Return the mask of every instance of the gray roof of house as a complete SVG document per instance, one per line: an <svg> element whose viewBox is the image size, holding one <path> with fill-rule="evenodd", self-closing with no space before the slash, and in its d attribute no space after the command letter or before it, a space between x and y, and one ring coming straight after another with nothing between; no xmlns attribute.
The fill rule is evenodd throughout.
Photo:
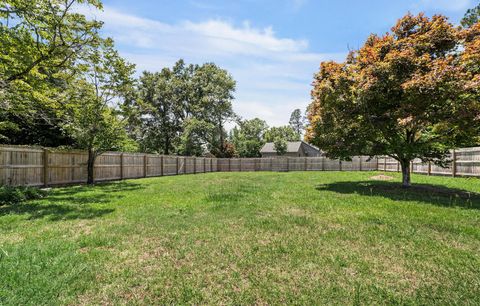
<svg viewBox="0 0 480 306"><path fill-rule="evenodd" d="M318 148L303 141L299 141L297 142L287 142L287 151L285 152L290 153L297 152L299 151L302 144L302 143L316 150L320 151ZM262 153L272 153L276 152L273 142L269 142L264 145L260 151Z"/></svg>

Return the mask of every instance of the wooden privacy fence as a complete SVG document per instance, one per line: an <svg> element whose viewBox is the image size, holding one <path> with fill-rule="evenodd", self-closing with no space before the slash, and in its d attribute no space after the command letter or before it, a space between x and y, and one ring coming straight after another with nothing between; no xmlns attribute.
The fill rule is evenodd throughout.
<svg viewBox="0 0 480 306"><path fill-rule="evenodd" d="M94 169L94 175L95 181L106 181L148 177L228 171L317 171L340 170L377 170L377 159L370 160L366 157L356 157L350 162L329 159L322 157L312 157L242 158L222 159L198 157L169 156L138 153L107 152L97 157ZM48 186L85 183L87 179L87 153L83 151L61 151L44 148L9 146L0 146L0 185L23 186Z"/></svg>
<svg viewBox="0 0 480 306"><path fill-rule="evenodd" d="M333 160L323 157L286 157L264 158L234 158L230 159L174 156L168 156L138 153L107 152L97 158L94 169L94 177L96 181L103 181L160 176L216 172L259 171L369 171L377 170L386 171L399 171L400 167L396 161L384 157L370 159L364 156L360 157L355 157L350 161ZM63 151L32 147L0 146L0 185L23 186L48 186L85 183L87 179L87 153L82 151ZM458 149L451 155L454 160L448 168L441 168L431 164L423 164L419 161L413 161L412 166L413 173L418 173L460 176L480 176L480 148Z"/></svg>
<svg viewBox="0 0 480 306"><path fill-rule="evenodd" d="M419 159L414 160L410 165L410 169L412 173L432 175L440 175L472 177L480 177L480 147L476 147L472 148L465 148L453 150L449 155L449 162L446 167L442 167L438 166L433 163L424 163ZM386 157L379 157L378 160L379 164L377 170L395 172L400 172L401 170L399 163L392 158Z"/></svg>

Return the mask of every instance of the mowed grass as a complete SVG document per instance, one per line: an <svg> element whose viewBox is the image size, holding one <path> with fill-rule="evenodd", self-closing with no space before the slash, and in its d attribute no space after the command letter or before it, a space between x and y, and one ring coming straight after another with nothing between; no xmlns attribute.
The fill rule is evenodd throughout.
<svg viewBox="0 0 480 306"><path fill-rule="evenodd" d="M413 175L413 182L430 186L405 190L399 187L400 176L396 173L394 182L375 181L370 178L379 172L303 172L275 173L217 173L133 180L99 185L92 188L84 186L54 189L47 198L14 207L0 207L0 304L38 305L43 304L372 304L480 304L480 180Z"/></svg>

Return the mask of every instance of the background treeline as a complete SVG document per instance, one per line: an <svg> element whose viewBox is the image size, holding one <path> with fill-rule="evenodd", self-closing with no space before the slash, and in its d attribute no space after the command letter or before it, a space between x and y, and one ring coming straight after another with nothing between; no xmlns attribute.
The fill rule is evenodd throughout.
<svg viewBox="0 0 480 306"><path fill-rule="evenodd" d="M103 23L79 13L83 5L102 10L102 3L96 0L1 0L0 8L0 143L24 145L61 146L89 150L89 173L97 156L108 150L140 151L166 154L199 155L210 153L217 157L242 156L258 156L261 147L265 141L280 141L299 140L303 130L303 116L299 110L295 111L296 121L289 126L269 129L261 119L243 120L234 113L232 106L236 84L229 73L212 63L200 65L187 64L181 59L171 68L165 68L158 72L145 72L138 78L134 78L135 66L122 58L116 50L113 40L100 35ZM238 122L238 126L228 135L224 125L229 122Z"/></svg>

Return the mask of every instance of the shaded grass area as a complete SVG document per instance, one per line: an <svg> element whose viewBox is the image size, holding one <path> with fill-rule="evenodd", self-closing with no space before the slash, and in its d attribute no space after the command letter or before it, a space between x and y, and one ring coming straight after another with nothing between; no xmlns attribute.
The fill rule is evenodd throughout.
<svg viewBox="0 0 480 306"><path fill-rule="evenodd" d="M317 186L317 190L322 191L331 191L344 194L359 194L365 196L378 196L390 199L396 201L407 201L422 202L426 204L449 207L461 207L471 209L480 209L480 193L463 189L447 187L441 185L425 184L416 184L406 189L396 182L370 181L347 181L345 182L337 182L325 184ZM477 181L480 185L480 180Z"/></svg>
<svg viewBox="0 0 480 306"><path fill-rule="evenodd" d="M416 186L409 191L399 187L400 177L396 173L394 182L375 181L370 178L378 172L311 172L259 173L217 173L125 181L89 187L72 187L53 190L49 197L20 206L0 206L0 304L220 304L280 304L480 304L480 179L413 176Z"/></svg>

